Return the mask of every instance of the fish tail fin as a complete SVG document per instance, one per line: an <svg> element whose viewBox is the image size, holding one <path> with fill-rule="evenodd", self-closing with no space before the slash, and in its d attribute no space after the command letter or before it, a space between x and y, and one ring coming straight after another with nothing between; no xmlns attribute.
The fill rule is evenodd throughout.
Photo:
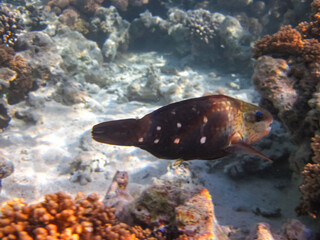
<svg viewBox="0 0 320 240"><path fill-rule="evenodd" d="M136 145L138 141L137 132L139 128L139 120L135 119L125 119L121 120L118 120L100 123L92 127L92 138L96 141L103 143L111 144L113 145L132 146Z"/></svg>

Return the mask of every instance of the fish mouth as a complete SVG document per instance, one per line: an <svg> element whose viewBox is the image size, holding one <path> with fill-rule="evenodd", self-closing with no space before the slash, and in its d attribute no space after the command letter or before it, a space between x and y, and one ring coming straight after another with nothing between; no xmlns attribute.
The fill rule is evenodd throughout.
<svg viewBox="0 0 320 240"><path fill-rule="evenodd" d="M266 134L269 134L271 130L271 126L270 126L266 128Z"/></svg>

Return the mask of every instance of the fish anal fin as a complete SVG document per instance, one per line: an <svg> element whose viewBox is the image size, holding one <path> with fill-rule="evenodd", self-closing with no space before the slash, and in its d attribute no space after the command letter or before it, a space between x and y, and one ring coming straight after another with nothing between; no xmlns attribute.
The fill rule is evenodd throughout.
<svg viewBox="0 0 320 240"><path fill-rule="evenodd" d="M273 162L272 160L262 153L251 146L243 142L239 142L241 141L237 142L228 146L226 150L229 152L235 153L238 152L242 152L250 154L256 155L269 161L269 162Z"/></svg>

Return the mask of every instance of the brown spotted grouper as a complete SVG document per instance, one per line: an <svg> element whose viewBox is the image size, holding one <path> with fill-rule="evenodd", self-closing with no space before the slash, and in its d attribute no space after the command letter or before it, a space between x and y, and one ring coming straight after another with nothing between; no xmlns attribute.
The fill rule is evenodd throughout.
<svg viewBox="0 0 320 240"><path fill-rule="evenodd" d="M270 161L270 159L249 145L268 135L271 129L270 125L273 120L272 115L267 111L257 106L237 99L222 95L212 95L198 98L194 98L170 104L160 108L148 114L140 119L127 119L105 122L95 125L92 130L92 135L93 139L99 142L116 145L131 146L135 146L145 150L159 158L188 160L199 159L212 160L240 151L257 155Z"/></svg>

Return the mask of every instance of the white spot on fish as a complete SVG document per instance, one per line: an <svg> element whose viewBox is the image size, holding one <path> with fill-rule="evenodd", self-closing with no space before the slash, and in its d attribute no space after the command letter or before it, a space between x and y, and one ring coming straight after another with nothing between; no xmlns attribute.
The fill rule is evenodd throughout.
<svg viewBox="0 0 320 240"><path fill-rule="evenodd" d="M156 144L159 143L159 139L158 138L154 140L155 145Z"/></svg>
<svg viewBox="0 0 320 240"><path fill-rule="evenodd" d="M206 137L204 135L202 138L201 136L200 143L203 144L206 142Z"/></svg>
<svg viewBox="0 0 320 240"><path fill-rule="evenodd" d="M196 108L194 107L192 107L192 111L196 111Z"/></svg>
<svg viewBox="0 0 320 240"><path fill-rule="evenodd" d="M171 111L172 116L173 115L176 115L176 112L175 111Z"/></svg>
<svg viewBox="0 0 320 240"><path fill-rule="evenodd" d="M138 139L139 143L142 143L144 139L142 137Z"/></svg>
<svg viewBox="0 0 320 240"><path fill-rule="evenodd" d="M182 126L182 125L179 121L177 124L178 129L179 128L183 127Z"/></svg>
<svg viewBox="0 0 320 240"><path fill-rule="evenodd" d="M161 126L157 126L156 129L158 131L162 130L161 129Z"/></svg>
<svg viewBox="0 0 320 240"><path fill-rule="evenodd" d="M180 142L180 138L175 138L174 143L177 144Z"/></svg>
<svg viewBox="0 0 320 240"><path fill-rule="evenodd" d="M205 125L208 121L208 118L205 116L203 116L203 122Z"/></svg>

